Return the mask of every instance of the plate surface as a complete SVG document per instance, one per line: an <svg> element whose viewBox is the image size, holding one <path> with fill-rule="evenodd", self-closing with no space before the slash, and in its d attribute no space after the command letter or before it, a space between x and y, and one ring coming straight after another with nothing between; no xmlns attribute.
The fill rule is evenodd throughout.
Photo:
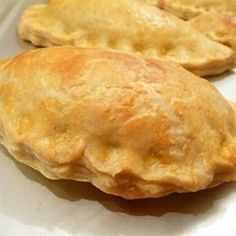
<svg viewBox="0 0 236 236"><path fill-rule="evenodd" d="M236 183L225 184L216 188L192 194L176 194L160 199L141 200L129 201L107 195L88 184L69 181L52 181L48 180L35 171L13 160L4 149L0 149L0 235L7 236L30 236L34 235L55 236L77 235L82 236L163 236L176 236L180 235L193 236L201 235L214 236L223 235L236 236ZM16 31L20 15L26 6L33 3L43 2L43 0L1 0L0 13L0 58L10 57L23 50L32 48L32 46L19 40ZM236 73L231 72L211 80L226 98L236 102Z"/></svg>

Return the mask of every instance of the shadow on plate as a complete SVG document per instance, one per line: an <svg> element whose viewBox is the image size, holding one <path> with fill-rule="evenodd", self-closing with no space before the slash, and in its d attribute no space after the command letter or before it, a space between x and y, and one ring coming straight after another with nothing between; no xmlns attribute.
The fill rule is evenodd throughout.
<svg viewBox="0 0 236 236"><path fill-rule="evenodd" d="M221 81L226 79L230 76L236 73L232 70L231 71L227 71L222 74L215 76L216 75L212 76L203 77L208 80L208 81L213 83L214 82Z"/></svg>

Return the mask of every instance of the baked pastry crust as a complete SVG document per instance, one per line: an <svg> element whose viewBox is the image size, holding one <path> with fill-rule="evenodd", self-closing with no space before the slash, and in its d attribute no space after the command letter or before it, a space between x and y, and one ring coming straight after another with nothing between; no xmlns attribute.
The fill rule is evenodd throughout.
<svg viewBox="0 0 236 236"><path fill-rule="evenodd" d="M156 6L157 4L157 0L136 0L138 1L142 3L143 3Z"/></svg>
<svg viewBox="0 0 236 236"><path fill-rule="evenodd" d="M73 47L52 47L23 53L2 63L0 69L0 141L17 160L32 167L51 179L71 179L90 182L105 192L117 195L129 199L159 197L175 192L197 191L236 179L236 105L227 102L209 82L194 75L176 64L155 60L147 60L122 53L92 49L81 49Z"/></svg>
<svg viewBox="0 0 236 236"><path fill-rule="evenodd" d="M108 0L52 0L47 4L33 5L24 12L19 25L19 33L22 39L27 40L38 46L71 45L82 47L112 49L119 50L140 55L151 58L160 58L164 60L176 62L193 72L201 76L217 74L233 68L235 64L234 52L228 48L211 41L183 21L155 7L144 4L136 0L118 0L114 1Z"/></svg>
<svg viewBox="0 0 236 236"><path fill-rule="evenodd" d="M192 27L193 27L205 35L212 40L216 41L225 45L236 51L236 15L221 14L213 12L209 12L209 13L202 14L194 18L189 21Z"/></svg>
<svg viewBox="0 0 236 236"><path fill-rule="evenodd" d="M175 15L183 19L187 20L192 18L203 13L210 12L216 12L220 14L225 14L223 13L232 14L236 14L236 1L234 0L195 0L197 1L189 0L157 0L157 6L165 10L170 12Z"/></svg>

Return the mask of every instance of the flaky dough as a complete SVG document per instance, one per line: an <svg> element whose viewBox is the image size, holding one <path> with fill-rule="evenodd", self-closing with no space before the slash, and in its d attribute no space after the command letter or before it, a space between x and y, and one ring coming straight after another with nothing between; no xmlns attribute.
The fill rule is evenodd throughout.
<svg viewBox="0 0 236 236"><path fill-rule="evenodd" d="M204 76L218 74L231 69L235 66L234 52L226 47L210 40L187 24L186 22L153 6L149 6L140 2L152 3L152 1L146 0L85 0L52 0L45 4L33 5L24 11L19 26L19 33L21 38L29 41L36 45L42 46L65 45L72 45L82 47L113 49L136 54L151 58L160 58L169 61L177 62L196 74Z"/></svg>
<svg viewBox="0 0 236 236"><path fill-rule="evenodd" d="M224 182L234 180L236 176L236 109L234 104L228 103L210 83L192 74L176 64L160 61L147 60L119 52L90 49L81 49L70 47L55 47L23 53L0 64L0 141L16 159L32 167L51 179L71 179L90 182L105 192L131 199L163 196L175 192L183 192L196 191L217 185Z"/></svg>
<svg viewBox="0 0 236 236"><path fill-rule="evenodd" d="M158 6L163 9L170 12L175 15L181 18L186 19L190 19L194 17L203 13L212 12L214 12L220 14L232 14L232 15L236 14L236 1L234 0L182 0L156 0ZM148 4L152 3L147 1Z"/></svg>
<svg viewBox="0 0 236 236"><path fill-rule="evenodd" d="M191 19L189 22L190 25L200 32L204 34L209 38L213 40L223 44L226 45L231 48L236 52L236 15L225 14L221 14L213 12L209 12L209 13L202 14L196 17Z"/></svg>

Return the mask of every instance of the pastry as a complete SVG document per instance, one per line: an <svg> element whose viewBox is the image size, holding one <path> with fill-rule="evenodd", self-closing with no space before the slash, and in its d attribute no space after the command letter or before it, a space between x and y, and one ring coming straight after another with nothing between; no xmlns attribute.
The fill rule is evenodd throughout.
<svg viewBox="0 0 236 236"><path fill-rule="evenodd" d="M82 47L112 49L119 50L144 56L153 59L160 58L164 60L176 62L193 72L201 76L217 74L233 68L235 64L234 54L232 50L224 46L211 41L188 25L186 22L153 6L148 5L136 0L118 0L114 1L110 0L51 0L49 3L30 6L23 14L19 26L19 33L22 39L30 41L35 45L42 46L65 45L73 45Z"/></svg>
<svg viewBox="0 0 236 236"><path fill-rule="evenodd" d="M204 34L209 38L213 40L228 46L234 50L235 52L236 50L236 15L221 14L212 12L202 14L194 18L193 18L189 21L192 27L193 27L199 31Z"/></svg>
<svg viewBox="0 0 236 236"><path fill-rule="evenodd" d="M156 6L157 2L157 0L138 0L139 2L144 3L149 5L153 5Z"/></svg>
<svg viewBox="0 0 236 236"><path fill-rule="evenodd" d="M210 12L216 12L219 14L225 13L232 14L236 14L236 1L234 0L195 0L197 1L189 0L156 0L157 4L160 8L164 9L179 17L183 19L191 19L191 18L203 13Z"/></svg>
<svg viewBox="0 0 236 236"><path fill-rule="evenodd" d="M120 52L95 49L81 49L70 46L46 48L22 53L14 58L1 62L0 69L0 141L17 160L32 167L51 179L71 179L81 181L88 181L103 191L129 199L160 197L175 192L193 192L215 186L227 181L236 180L236 106L223 98L213 85L191 73L174 63L156 60L145 59Z"/></svg>

